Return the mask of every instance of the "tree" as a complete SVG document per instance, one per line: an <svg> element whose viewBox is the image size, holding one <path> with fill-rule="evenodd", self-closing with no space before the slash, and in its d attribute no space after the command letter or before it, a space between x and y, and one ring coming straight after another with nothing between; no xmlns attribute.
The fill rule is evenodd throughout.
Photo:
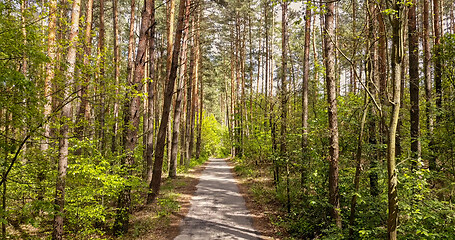
<svg viewBox="0 0 455 240"><path fill-rule="evenodd" d="M330 211L331 216L337 227L341 228L340 202L339 195L338 179L339 175L338 164L339 154L337 108L336 90L335 69L335 51L334 38L335 34L334 17L335 2L331 2L326 5L325 21L324 49L325 59L324 63L326 70L326 81L327 93L329 128L330 136L329 157L329 203L331 204Z"/></svg>
<svg viewBox="0 0 455 240"><path fill-rule="evenodd" d="M310 63L309 56L310 45L311 17L311 5L307 2L305 13L305 39L304 46L303 69L302 92L302 144L301 142L302 147L303 161L302 165L304 166L309 157L307 157L308 151L308 114L309 110L308 108L309 74ZM303 171L302 171L302 184L304 180Z"/></svg>
<svg viewBox="0 0 455 240"><path fill-rule="evenodd" d="M120 80L119 82L120 74L120 59L119 61L120 53L119 41L118 36L119 36L118 17L118 0L113 0L113 24L114 32L113 30L114 48L114 70L115 92L117 97L119 95L119 88ZM111 151L112 153L116 152L117 148L117 135L118 127L119 107L119 103L117 98L114 101L114 109L113 111L114 123L112 127L112 140Z"/></svg>
<svg viewBox="0 0 455 240"><path fill-rule="evenodd" d="M398 201L397 186L398 182L396 164L396 135L398 122L399 118L401 98L401 83L402 79L401 72L401 66L403 59L403 48L402 50L403 42L402 34L403 20L403 5L398 1L394 0L391 6L394 12L390 17L392 28L392 40L391 63L391 72L392 70L391 79L393 88L392 109L388 133L387 158L388 180L388 216L387 225L388 239L393 240L397 239L398 213Z"/></svg>
<svg viewBox="0 0 455 240"><path fill-rule="evenodd" d="M169 176L171 178L175 178L177 174L177 166L178 144L178 139L180 132L180 124L182 108L182 104L183 94L185 79L187 68L187 64L189 29L190 4L187 3L186 5L184 25L184 29L182 47L182 55L180 60L182 64L180 70L180 75L178 81L177 93L176 98L174 110L173 131L172 140L170 165Z"/></svg>
<svg viewBox="0 0 455 240"><path fill-rule="evenodd" d="M80 6L81 2L80 0L74 0L72 6L71 23L70 36L69 40L70 44L66 60L68 67L65 73L66 81L66 86L63 91L62 101L64 105L61 110L62 116L60 123L59 152L58 167L58 172L56 186L55 204L57 208L57 212L54 218L54 224L53 239L63 239L63 235L65 192L65 184L68 162L69 132L69 122L72 120L70 99L71 99L72 91L69 86L73 86L75 69L77 45L77 38L79 27Z"/></svg>
<svg viewBox="0 0 455 240"><path fill-rule="evenodd" d="M163 108L160 125L157 137L156 148L155 160L153 168L153 174L152 179L149 186L149 191L147 199L147 202L150 203L154 201L158 195L160 189L162 169L164 154L165 142L167 127L174 88L178 65L178 55L180 50L184 19L185 7L189 0L180 0L179 9L178 20L173 51L172 59L170 71L166 81Z"/></svg>
<svg viewBox="0 0 455 240"><path fill-rule="evenodd" d="M419 36L417 30L416 1L412 1L409 8L408 15L408 27L409 55L409 61L410 91L411 107L410 111L411 121L410 128L411 136L411 153L413 161L413 166L415 166L419 160L420 156L420 136L419 132L420 130L419 99L419 54L418 50L419 40Z"/></svg>
<svg viewBox="0 0 455 240"><path fill-rule="evenodd" d="M75 130L77 136L80 141L83 140L84 134L84 120L87 120L89 117L89 111L88 107L89 103L87 95L88 95L88 89L90 81L91 75L87 68L84 77L84 81L81 86L80 89L81 102L78 109L76 118L77 126ZM90 65L91 46L93 13L93 0L88 0L86 7L86 25L84 37L84 48L83 63L86 67ZM78 149L76 153L81 154L81 149Z"/></svg>
<svg viewBox="0 0 455 240"><path fill-rule="evenodd" d="M144 9L142 13L142 19L138 45L137 47L136 60L134 64L134 73L132 77L132 82L129 83L136 93L142 92L142 80L144 77L145 66L147 62L146 55L146 48L150 37L151 27L151 16L154 9L154 0L144 0ZM132 168L134 164L134 153L138 140L138 131L140 120L140 110L141 100L139 95L133 93L133 96L130 97L130 102L126 113L124 126L126 126L126 130L124 133L124 147L126 152L126 156L121 163L129 176L132 172ZM128 182L118 197L117 212L115 223L113 228L116 235L126 233L129 227L129 216L131 204L131 200L130 196L131 192L131 187Z"/></svg>

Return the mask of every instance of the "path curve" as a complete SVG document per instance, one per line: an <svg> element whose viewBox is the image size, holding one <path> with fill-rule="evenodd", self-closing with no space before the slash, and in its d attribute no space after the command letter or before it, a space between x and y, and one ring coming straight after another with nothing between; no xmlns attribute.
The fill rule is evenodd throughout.
<svg viewBox="0 0 455 240"><path fill-rule="evenodd" d="M202 173L195 193L190 202L191 206L189 212L180 225L181 233L173 240L213 240L217 239L221 240L242 239L255 240L262 239L257 231L252 228L252 218L246 207L244 199L240 194L234 178L231 172L231 167L227 164L226 159L210 159L206 168Z"/></svg>

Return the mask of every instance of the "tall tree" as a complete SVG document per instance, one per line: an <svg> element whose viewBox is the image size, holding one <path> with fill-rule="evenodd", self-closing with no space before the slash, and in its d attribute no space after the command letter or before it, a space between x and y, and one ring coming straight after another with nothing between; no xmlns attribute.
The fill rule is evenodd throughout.
<svg viewBox="0 0 455 240"><path fill-rule="evenodd" d="M106 108L105 103L106 93L105 70L105 21L104 17L105 15L105 7L104 9L105 0L99 0L99 26L98 47L98 51L99 57L98 61L99 67L99 91L100 95L99 108L99 135L101 151L104 153L106 144L105 127L105 120Z"/></svg>
<svg viewBox="0 0 455 240"><path fill-rule="evenodd" d="M63 239L64 210L66 177L68 161L69 133L69 122L71 122L72 117L70 100L72 92L72 87L74 84L74 78L77 47L77 38L79 27L80 8L81 0L74 0L72 7L71 22L69 42L70 43L66 60L68 66L65 73L66 82L65 83L66 86L63 91L62 98L63 105L62 110L62 115L60 125L59 148L58 168L58 172L56 184L56 189L55 202L57 213L55 214L54 221L53 239Z"/></svg>
<svg viewBox="0 0 455 240"><path fill-rule="evenodd" d="M87 69L83 77L83 82L80 89L81 103L80 103L76 118L77 125L76 128L76 134L79 140L82 140L84 136L84 120L89 118L89 108L88 110L89 101L87 96L91 75ZM86 7L86 25L84 37L84 48L83 63L86 67L90 65L91 44L92 34L93 9L93 0L88 0ZM81 149L78 149L77 152L79 154L81 153Z"/></svg>
<svg viewBox="0 0 455 240"><path fill-rule="evenodd" d="M132 80L129 84L134 90L137 93L142 92L142 81L144 77L145 67L147 62L146 53L147 44L149 40L151 32L151 16L154 9L154 0L144 0L144 9L142 13L142 19L138 44L137 48L136 59L134 65L134 72ZM126 110L125 123L126 132L124 132L124 144L126 155L122 161L122 164L129 176L132 172L132 169L134 165L134 153L138 140L138 132L141 114L140 115L141 98L136 94L132 94L132 96L128 96L130 100L129 106ZM129 216L131 204L131 200L130 196L132 187L127 184L125 185L118 198L116 221L115 219L114 230L116 236L127 232L129 225Z"/></svg>
<svg viewBox="0 0 455 240"><path fill-rule="evenodd" d="M387 154L388 182L388 218L387 222L388 236L388 240L393 240L397 239L398 213L397 185L396 154L396 136L400 110L401 96L401 83L402 79L401 70L401 65L403 61L403 38L402 34L403 20L403 4L398 0L394 0L391 7L394 11L394 15L390 17L392 28L392 40L391 63L391 72L392 70L391 78L393 89L393 95L391 103L392 105L392 110L389 127L388 136Z"/></svg>
<svg viewBox="0 0 455 240"><path fill-rule="evenodd" d="M286 0L282 1L282 51L281 88L281 130L280 149L280 153L283 158L286 153L286 142L287 138L286 134L287 126L287 103L288 99L287 92L287 51L287 10L288 4Z"/></svg>
<svg viewBox="0 0 455 240"><path fill-rule="evenodd" d="M408 24L409 58L410 96L411 105L410 114L411 122L410 126L411 140L411 156L413 160L413 166L417 165L417 162L420 157L420 130L419 99L419 51L418 47L419 43L419 37L417 29L417 21L416 8L417 2L414 0L409 7L408 16Z"/></svg>
<svg viewBox="0 0 455 240"><path fill-rule="evenodd" d="M113 0L113 28L114 52L114 71L115 91L116 95L114 102L114 123L112 127L112 140L111 151L114 153L117 149L117 134L118 126L119 108L119 104L117 96L119 95L119 88L120 80L119 82L120 74L120 52L119 41L118 37L119 37L118 14L118 0Z"/></svg>
<svg viewBox="0 0 455 240"><path fill-rule="evenodd" d="M303 70L302 96L302 140L301 144L303 157L303 162L302 166L305 166L307 158L308 150L308 115L309 111L308 107L309 73L310 62L309 55L310 51L311 17L311 3L307 2L305 13L305 39L304 43ZM304 172L302 168L302 178L301 180L303 184L304 178Z"/></svg>
<svg viewBox="0 0 455 240"><path fill-rule="evenodd" d="M329 162L329 193L330 213L337 227L341 228L340 200L338 183L339 173L339 162L338 164L339 156L339 147L338 126L337 103L336 94L337 90L335 75L335 51L334 38L335 34L334 17L335 2L329 2L326 4L325 23L324 47L326 75L327 98L328 106L328 117L330 136L330 144L329 149L330 153Z"/></svg>
<svg viewBox="0 0 455 240"><path fill-rule="evenodd" d="M155 88L157 80L157 77L155 65L156 60L155 43L156 42L155 37L156 22L155 17L155 11L156 10L152 9L151 16L151 25L150 34L151 36L149 40L149 79L147 82L147 106L145 120L143 124L145 124L146 130L144 134L145 142L145 154L146 170L145 168L146 176L146 182L150 182L152 178L153 166L153 158L154 136L154 129L155 123L154 118L155 102L157 102Z"/></svg>
<svg viewBox="0 0 455 240"><path fill-rule="evenodd" d="M433 58L434 62L434 73L435 95L436 106L439 110L442 106L442 70L441 47L441 32L440 1L442 0L433 0L433 17L434 39L434 54ZM436 114L436 123L440 122L441 118L441 114Z"/></svg>
<svg viewBox="0 0 455 240"><path fill-rule="evenodd" d="M49 11L48 36L48 53L49 61L46 65L46 74L44 90L44 94L46 101L44 108L44 116L49 117L52 111L52 94L51 96L52 88L52 83L55 76L55 67L57 55L57 43L56 39L57 25L57 6L58 0L51 0L49 3ZM44 136L45 140L44 144L41 144L41 149L44 153L49 148L48 141L50 134L50 125L45 123L44 128Z"/></svg>
<svg viewBox="0 0 455 240"><path fill-rule="evenodd" d="M436 170L436 164L435 157L431 153L433 146L433 127L434 123L432 107L432 91L431 68L431 61L430 38L430 0L423 0L423 44L424 52L423 69L424 73L425 93L425 105L426 117L427 135L430 139L429 146L430 150L429 163L429 170Z"/></svg>
<svg viewBox="0 0 455 240"><path fill-rule="evenodd" d="M147 198L147 202L150 203L157 197L160 189L161 181L162 168L164 155L165 141L170 112L171 103L174 90L174 86L177 73L179 55L184 22L186 5L188 0L180 0L179 9L178 20L176 32L172 58L172 62L170 70L165 87L164 97L163 108L159 130L157 136L155 160L153 168L153 173L152 180L149 186L149 193Z"/></svg>
<svg viewBox="0 0 455 240"><path fill-rule="evenodd" d="M184 25L184 31L183 36L181 62L180 75L178 81L176 100L174 110L173 131L171 151L170 167L169 174L169 178L175 178L177 174L177 166L178 144L178 139L180 132L180 125L182 109L182 102L185 79L187 67L187 63L189 30L189 28L190 2L187 2L186 5Z"/></svg>

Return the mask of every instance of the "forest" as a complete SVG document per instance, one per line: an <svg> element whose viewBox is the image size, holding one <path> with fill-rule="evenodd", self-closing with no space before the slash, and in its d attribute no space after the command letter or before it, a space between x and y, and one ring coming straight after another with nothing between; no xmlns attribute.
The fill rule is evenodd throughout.
<svg viewBox="0 0 455 240"><path fill-rule="evenodd" d="M450 0L324 0L318 1L284 0L0 0L0 186L2 239L132 239L137 229L131 217L145 206L158 206L170 212L179 210L178 202L166 193L162 183L175 179L211 158L229 158L238 177L248 182L247 187L256 204L276 210L264 212L269 222L278 229L271 237L279 239L455 239L455 3ZM159 212L163 219L171 213Z"/></svg>

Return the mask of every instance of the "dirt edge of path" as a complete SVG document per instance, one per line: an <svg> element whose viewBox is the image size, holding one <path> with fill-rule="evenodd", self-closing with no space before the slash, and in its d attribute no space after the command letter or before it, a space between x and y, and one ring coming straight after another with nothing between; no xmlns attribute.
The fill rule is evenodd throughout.
<svg viewBox="0 0 455 240"><path fill-rule="evenodd" d="M179 235L181 231L180 226L182 221L188 213L191 206L190 201L197 189L198 184L202 173L205 169L209 162L209 159L205 163L199 166L194 169L190 170L190 172L193 177L189 183L185 186L179 189L178 189L181 194L178 200L181 207L179 211L172 214L168 228L169 229L162 229L163 235L168 236L164 239L173 239Z"/></svg>
<svg viewBox="0 0 455 240"><path fill-rule="evenodd" d="M128 234L116 239L121 240L168 240L173 239L180 234L180 224L190 210L190 201L195 192L200 176L205 169L209 161L208 159L206 162L194 168L183 174L178 175L176 179L163 179L162 188L160 195L172 193L177 195L175 200L178 204L179 208L175 210L164 209L159 203L155 202L151 204L140 207L134 211L131 217L130 225L132 226ZM159 217L160 213L167 213L166 216ZM171 190L164 189L167 185Z"/></svg>
<svg viewBox="0 0 455 240"><path fill-rule="evenodd" d="M271 223L270 216L272 215L276 215L277 211L274 206L269 206L258 203L252 193L251 188L254 183L254 180L248 179L237 174L233 168L237 165L230 159L228 159L228 165L231 166L231 171L236 181L240 193L243 197L246 203L247 208L251 214L253 219L253 228L259 232L262 236L262 239L267 240L273 239L280 240L281 238L277 236L277 232L281 232L284 230Z"/></svg>

